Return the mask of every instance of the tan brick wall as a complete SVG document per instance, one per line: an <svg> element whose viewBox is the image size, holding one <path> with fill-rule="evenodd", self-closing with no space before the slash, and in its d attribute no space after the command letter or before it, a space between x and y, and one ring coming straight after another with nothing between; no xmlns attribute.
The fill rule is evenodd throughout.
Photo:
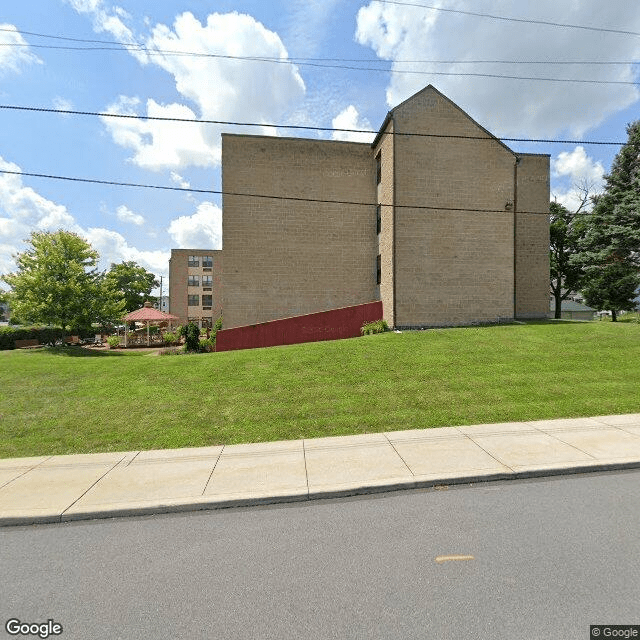
<svg viewBox="0 0 640 640"><path fill-rule="evenodd" d="M169 264L169 312L180 317L180 324L186 324L190 318L199 321L203 319L213 322L223 313L222 305L223 285L223 265L222 250L204 249L172 249ZM202 282L202 275L212 275L212 291L205 291ZM189 294L196 294L200 296L200 305L188 307L188 298ZM188 267L188 257L192 255L200 256L200 267ZM211 310L204 309L202 303L202 295L212 295L212 303ZM213 266L211 271L202 266L202 256L211 256L213 260ZM188 287L188 275L199 275L199 287Z"/></svg>
<svg viewBox="0 0 640 640"><path fill-rule="evenodd" d="M378 237L378 252L381 257L381 271L380 298L383 303L383 317L390 327L394 327L394 254L393 250L394 236L394 206L381 206L381 232ZM384 205L394 205L394 150L393 123L391 119L385 129L385 134L378 141L373 151L374 160L379 153L381 160L381 181L377 188L377 202Z"/></svg>
<svg viewBox="0 0 640 640"><path fill-rule="evenodd" d="M514 241L513 214L505 205L514 201L514 175L515 155L490 135L461 110L434 90L428 88L394 109L395 131L485 138L479 140L395 135L396 321L397 326L432 326L494 321L513 317L514 303L513 248ZM405 208L401 205L433 206L434 209ZM477 212L472 209L487 209L495 213Z"/></svg>
<svg viewBox="0 0 640 640"><path fill-rule="evenodd" d="M227 193L251 193L328 200L375 203L375 165L370 145L358 143L239 135L223 135L222 158L224 264L225 272L223 300L225 327L233 327L368 302L377 299L375 281L377 246L375 205L364 206L236 196Z"/></svg>
<svg viewBox="0 0 640 640"><path fill-rule="evenodd" d="M550 196L549 187L549 156L521 154L517 170L516 259L516 316L521 318L544 317L549 314L549 220L548 216Z"/></svg>

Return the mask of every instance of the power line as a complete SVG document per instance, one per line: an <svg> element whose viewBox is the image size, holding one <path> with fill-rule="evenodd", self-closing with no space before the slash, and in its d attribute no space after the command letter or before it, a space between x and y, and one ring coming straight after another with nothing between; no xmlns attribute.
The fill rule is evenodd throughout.
<svg viewBox="0 0 640 640"><path fill-rule="evenodd" d="M563 83L572 83L606 85L623 85L640 86L640 82L617 80L582 79L574 78L559 78L532 76L523 76L476 72L428 71L423 70L356 66L341 64L324 64L317 62L305 62L300 59L289 59L249 56L237 56L225 54L220 54L155 50L141 48L125 49L130 52L139 52L150 56L171 54L169 55L201 57L249 62L259 62L341 70L372 72L400 75L436 76L453 77L471 77L510 80ZM31 45L35 47L62 50L100 50L123 51L117 48L71 47L44 45ZM636 64L612 62L598 64ZM442 64L447 64L446 61L433 63ZM504 64L516 64L505 61ZM449 62L448 64L459 64L456 62ZM534 64L545 64L540 61ZM578 62L566 64L582 64ZM556 64L564 64L560 62Z"/></svg>
<svg viewBox="0 0 640 640"><path fill-rule="evenodd" d="M129 114L61 109L0 104L0 109L32 112L53 113L67 115L91 116L154 121L162 121L233 126L258 127L269 127L283 129L320 131L327 132L363 133L374 135L378 132L365 129L353 129L315 126L243 122L171 117L165 116L141 116ZM503 137L498 139L504 142L540 143L555 144L608 145L621 146L627 142L607 141L569 140L514 138ZM448 134L437 134L413 132L394 132L385 133L385 135L437 138L479 140L491 141L497 139L494 137L480 136L468 136Z"/></svg>
<svg viewBox="0 0 640 640"><path fill-rule="evenodd" d="M550 21L520 18L509 17L492 14L454 9L433 6L397 0L375 0L383 4L416 7L442 12L458 14L492 19L501 21L548 26L575 29L624 35L640 36L640 32L601 27L596 27L566 23L561 23Z"/></svg>
<svg viewBox="0 0 640 640"><path fill-rule="evenodd" d="M74 177L18 171L13 171L0 169L0 174L5 174L82 183L161 190L253 198L286 201L372 207L380 206L385 207L392 207L396 209L419 209L424 210L481 213L512 213L508 210L446 207L422 205L404 205L342 200L332 200L250 193L241 193L228 191L160 185L156 185ZM549 212L531 211L516 211L516 213L543 215L550 215Z"/></svg>
<svg viewBox="0 0 640 640"><path fill-rule="evenodd" d="M13 42L15 43L0 43L0 47L40 48L45 49L79 51L89 51L140 52L149 55L156 55L186 57L191 57L269 62L300 65L312 62L345 62L379 64L438 64L457 65L480 64L523 65L538 65L627 66L640 64L637 60L616 60L612 61L594 60L526 60L472 59L471 60L403 59L388 60L377 58L363 58L291 57L285 58L270 56L260 56L221 54L217 53L149 48L142 44L131 44L123 42L107 43L117 45L104 47L51 45ZM359 67L352 67L357 70L379 70ZM326 65L327 68L342 68L335 65ZM0 31L12 31L7 29L0 28ZM44 37L57 37L40 34Z"/></svg>

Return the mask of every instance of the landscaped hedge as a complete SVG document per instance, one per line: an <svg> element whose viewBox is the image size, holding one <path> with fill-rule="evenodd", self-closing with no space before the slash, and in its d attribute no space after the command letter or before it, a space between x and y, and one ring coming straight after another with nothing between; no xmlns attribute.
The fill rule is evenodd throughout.
<svg viewBox="0 0 640 640"><path fill-rule="evenodd" d="M56 340L62 339L65 333L61 328L53 327L20 327L6 326L0 328L0 350L15 349L15 340L38 340L39 344L54 344Z"/></svg>

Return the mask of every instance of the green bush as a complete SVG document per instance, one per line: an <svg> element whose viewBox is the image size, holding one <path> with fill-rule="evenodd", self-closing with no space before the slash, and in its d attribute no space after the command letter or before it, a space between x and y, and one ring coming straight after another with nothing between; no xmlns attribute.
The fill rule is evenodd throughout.
<svg viewBox="0 0 640 640"><path fill-rule="evenodd" d="M200 352L214 352L215 348L216 340L214 336L213 336L208 339L201 338L199 342L199 348Z"/></svg>
<svg viewBox="0 0 640 640"><path fill-rule="evenodd" d="M120 337L116 335L112 335L107 338L107 342L111 349L112 348L116 348L120 346Z"/></svg>
<svg viewBox="0 0 640 640"><path fill-rule="evenodd" d="M222 329L223 323L223 318L221 315L216 321L213 328L213 335L215 335L216 334L218 330Z"/></svg>
<svg viewBox="0 0 640 640"><path fill-rule="evenodd" d="M182 334L185 338L185 350L189 352L197 352L199 349L199 342L200 330L198 326L194 323L190 321L183 329Z"/></svg>
<svg viewBox="0 0 640 640"><path fill-rule="evenodd" d="M369 335L373 334L382 333L389 330L388 323L382 319L364 324L361 328L361 335Z"/></svg>
<svg viewBox="0 0 640 640"><path fill-rule="evenodd" d="M163 340L165 344L169 346L174 345L178 343L178 336L176 333L170 332L166 332L163 336Z"/></svg>
<svg viewBox="0 0 640 640"><path fill-rule="evenodd" d="M66 333L60 328L43 326L44 327L26 327L6 326L0 328L0 350L6 350L15 349L15 340L38 340L38 344L45 344L54 345L56 341L61 340Z"/></svg>

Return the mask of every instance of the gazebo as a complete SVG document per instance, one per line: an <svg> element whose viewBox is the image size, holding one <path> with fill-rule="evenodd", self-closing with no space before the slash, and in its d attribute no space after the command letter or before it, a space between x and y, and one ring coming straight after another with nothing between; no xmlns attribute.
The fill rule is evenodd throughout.
<svg viewBox="0 0 640 640"><path fill-rule="evenodd" d="M171 327L173 321L180 319L176 316L154 308L151 302L148 301L144 303L143 307L124 316L125 326L125 349L128 345L128 322L142 322L146 323L147 333L147 346L150 346L150 336L149 327L151 322L162 322L167 321Z"/></svg>

